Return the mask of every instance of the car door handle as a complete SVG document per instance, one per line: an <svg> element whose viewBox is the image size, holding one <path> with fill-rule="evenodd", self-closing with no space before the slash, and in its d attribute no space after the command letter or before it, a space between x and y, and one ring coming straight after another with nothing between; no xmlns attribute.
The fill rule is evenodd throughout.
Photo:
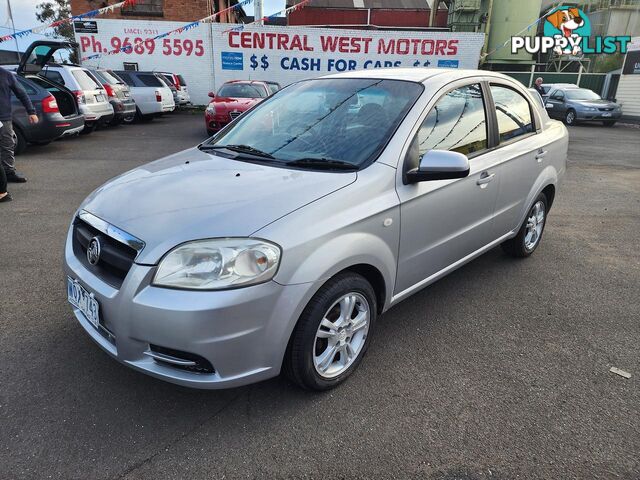
<svg viewBox="0 0 640 480"><path fill-rule="evenodd" d="M541 149L537 152L536 157L537 163L541 163L544 157L546 156L547 152L547 151Z"/></svg>
<svg viewBox="0 0 640 480"><path fill-rule="evenodd" d="M480 177L477 181L476 183L483 188L494 179L495 175L495 173L490 174L487 172L483 172Z"/></svg>

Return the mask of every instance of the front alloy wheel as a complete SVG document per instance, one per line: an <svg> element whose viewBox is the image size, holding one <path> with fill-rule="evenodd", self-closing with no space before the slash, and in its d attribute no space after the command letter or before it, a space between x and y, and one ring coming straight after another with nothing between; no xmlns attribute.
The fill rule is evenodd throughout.
<svg viewBox="0 0 640 480"><path fill-rule="evenodd" d="M337 275L322 286L306 306L291 336L283 364L284 371L291 380L303 388L322 391L335 387L344 381L357 367L364 356L368 347L377 315L376 295L370 283L361 275L347 271Z"/></svg>
<svg viewBox="0 0 640 480"><path fill-rule="evenodd" d="M369 304L364 296L355 292L349 292L336 301L324 316L316 333L314 348L314 365L317 372L321 377L329 379L338 376L346 371L361 352L365 344L369 328L370 312Z"/></svg>
<svg viewBox="0 0 640 480"><path fill-rule="evenodd" d="M565 119L565 123L568 125L575 125L576 121L576 115L575 111L571 110L569 110L566 114Z"/></svg>

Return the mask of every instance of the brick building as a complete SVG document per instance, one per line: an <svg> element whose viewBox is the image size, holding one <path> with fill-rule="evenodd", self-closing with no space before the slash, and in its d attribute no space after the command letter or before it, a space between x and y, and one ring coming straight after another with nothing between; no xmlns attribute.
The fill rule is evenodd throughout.
<svg viewBox="0 0 640 480"><path fill-rule="evenodd" d="M288 19L288 25L308 25L357 28L395 28L422 29L430 27L441 28L447 27L448 10L444 2L437 0L311 0L304 8L291 12ZM430 25L431 6L435 3L439 5L433 26ZM287 7L293 6L303 0L287 0Z"/></svg>
<svg viewBox="0 0 640 480"><path fill-rule="evenodd" d="M188 22L203 18L217 11L221 11L239 2L235 0L137 0L137 2L111 14L102 15L101 18L119 19L162 20L171 21ZM72 13L76 15L112 4L117 3L122 0L70 0ZM221 14L216 21L223 23L238 23L245 15L245 11L241 10Z"/></svg>

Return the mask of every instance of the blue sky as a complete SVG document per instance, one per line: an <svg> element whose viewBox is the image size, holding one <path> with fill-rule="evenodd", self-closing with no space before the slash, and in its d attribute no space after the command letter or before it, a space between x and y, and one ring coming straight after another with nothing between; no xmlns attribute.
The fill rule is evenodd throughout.
<svg viewBox="0 0 640 480"><path fill-rule="evenodd" d="M35 6L44 0L10 0L16 29L23 30L38 25L35 15ZM0 0L0 32L3 34L12 33L7 20L7 0ZM265 15L269 15L285 8L285 0L263 0L264 9ZM21 51L34 40L43 37L42 35L32 35L18 40ZM0 43L0 49L9 50L15 50L15 41ZM253 15L253 6L252 4L244 8L248 15Z"/></svg>

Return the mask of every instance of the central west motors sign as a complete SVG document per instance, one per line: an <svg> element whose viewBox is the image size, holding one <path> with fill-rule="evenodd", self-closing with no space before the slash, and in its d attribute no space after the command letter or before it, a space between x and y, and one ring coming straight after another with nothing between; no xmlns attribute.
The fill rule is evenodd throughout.
<svg viewBox="0 0 640 480"><path fill-rule="evenodd" d="M123 69L124 63L135 63L139 70L169 71L182 74L187 81L193 102L199 104L208 103L207 93L218 88L226 81L240 79L254 79L276 81L283 86L302 79L347 71L393 67L422 67L477 68L484 37L482 33L472 33L350 30L321 28L268 26L252 25L236 31L237 25L219 24L204 24L176 35L154 40L154 36L182 26L176 22L97 19L94 33L86 33L79 29L75 33L83 56L101 53L101 57L86 61L87 65ZM115 55L105 55L108 51L132 45L131 50Z"/></svg>
<svg viewBox="0 0 640 480"><path fill-rule="evenodd" d="M375 31L310 28L256 27L224 33L224 27L214 26L214 31L222 27L223 31L214 35L214 71L218 80L228 80L240 78L276 80L283 85L309 77L357 70L396 67L426 67L477 68L484 35L473 33Z"/></svg>

